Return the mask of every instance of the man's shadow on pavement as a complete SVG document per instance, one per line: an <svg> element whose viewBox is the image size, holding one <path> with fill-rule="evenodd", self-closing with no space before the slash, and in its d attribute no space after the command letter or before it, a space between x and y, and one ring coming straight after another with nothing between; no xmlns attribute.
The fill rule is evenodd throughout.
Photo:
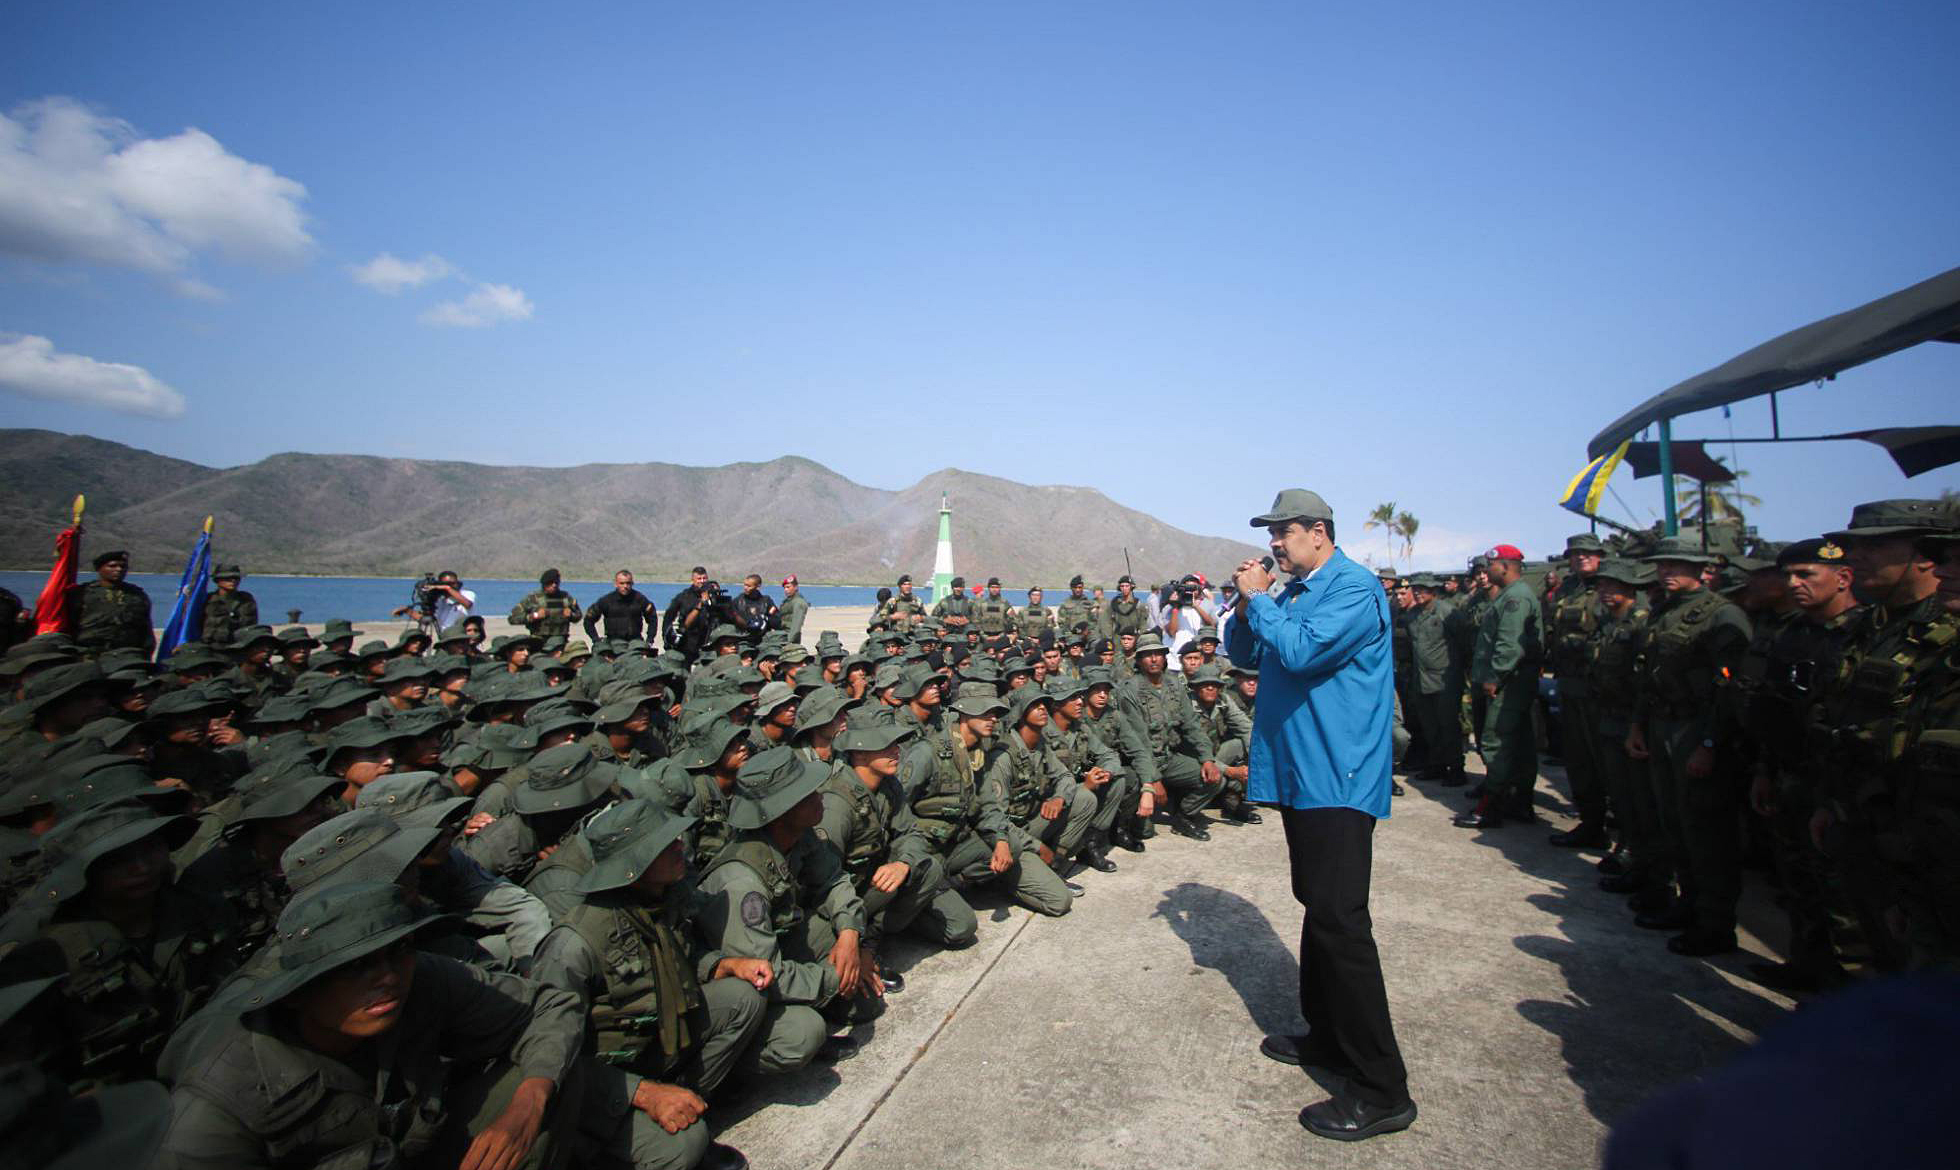
<svg viewBox="0 0 1960 1170"><path fill-rule="evenodd" d="M1162 918L1189 948L1194 964L1221 972L1244 1003L1255 1025L1266 1033L1298 1034L1305 1029L1299 1013L1299 964L1263 913L1252 902L1231 892L1188 881L1166 891L1152 916Z"/></svg>

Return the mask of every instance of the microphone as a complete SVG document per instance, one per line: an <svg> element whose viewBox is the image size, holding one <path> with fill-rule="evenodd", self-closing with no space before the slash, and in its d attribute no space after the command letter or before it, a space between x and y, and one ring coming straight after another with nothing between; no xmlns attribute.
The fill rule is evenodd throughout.
<svg viewBox="0 0 1960 1170"><path fill-rule="evenodd" d="M1275 563L1272 556L1268 555L1260 558L1259 562L1263 569L1269 573L1273 570Z"/></svg>

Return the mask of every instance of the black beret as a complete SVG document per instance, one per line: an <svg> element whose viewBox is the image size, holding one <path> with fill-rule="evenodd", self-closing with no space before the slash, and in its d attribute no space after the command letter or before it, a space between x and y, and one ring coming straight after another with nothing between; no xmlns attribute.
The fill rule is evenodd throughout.
<svg viewBox="0 0 1960 1170"><path fill-rule="evenodd" d="M115 561L128 562L129 556L126 550L112 550L99 553L92 561L93 568L99 568L108 563Z"/></svg>
<svg viewBox="0 0 1960 1170"><path fill-rule="evenodd" d="M1778 569L1803 564L1820 564L1830 566L1841 566L1846 564L1846 553L1844 548L1827 538L1814 538L1790 543L1777 554L1775 564Z"/></svg>

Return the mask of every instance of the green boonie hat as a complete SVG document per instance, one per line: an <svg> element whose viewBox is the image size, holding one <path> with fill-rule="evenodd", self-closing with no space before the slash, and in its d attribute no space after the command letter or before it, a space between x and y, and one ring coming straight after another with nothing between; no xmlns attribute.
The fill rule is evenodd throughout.
<svg viewBox="0 0 1960 1170"><path fill-rule="evenodd" d="M593 652L591 646L585 641L581 639L566 640L560 649L559 658L567 664L591 657Z"/></svg>
<svg viewBox="0 0 1960 1170"><path fill-rule="evenodd" d="M386 721L405 739L430 735L460 724L461 720L451 709L439 703L427 703L410 709L392 713Z"/></svg>
<svg viewBox="0 0 1960 1170"><path fill-rule="evenodd" d="M1210 641L1215 643L1222 641L1215 625L1207 624L1200 626L1193 640L1197 642Z"/></svg>
<svg viewBox="0 0 1960 1170"><path fill-rule="evenodd" d="M381 809L369 807L344 812L307 831L282 853L279 865L294 894L330 881L337 886L353 882L383 881L392 883L417 860L440 833L436 828L403 826Z"/></svg>
<svg viewBox="0 0 1960 1170"><path fill-rule="evenodd" d="M1955 513L1945 502L1935 499L1905 499L1870 502L1856 505L1846 528L1825 534L1833 539L1849 536L1876 536L1950 532L1956 528Z"/></svg>
<svg viewBox="0 0 1960 1170"><path fill-rule="evenodd" d="M1018 654L1014 654L1007 657L1000 665L1000 673L1003 678L1008 678L1016 674L1032 674L1032 664L1024 657Z"/></svg>
<svg viewBox="0 0 1960 1170"><path fill-rule="evenodd" d="M438 631L433 642L434 646L452 645L470 642L471 634L463 623L459 621Z"/></svg>
<svg viewBox="0 0 1960 1170"><path fill-rule="evenodd" d="M413 642L420 641L424 643L432 643L432 637L422 631L419 627L412 626L399 631L392 650L401 650Z"/></svg>
<svg viewBox="0 0 1960 1170"><path fill-rule="evenodd" d="M986 682L990 687L995 685L1002 679L1002 670L999 662L989 656L977 656L968 660L960 673L962 681Z"/></svg>
<svg viewBox="0 0 1960 1170"><path fill-rule="evenodd" d="M507 658L509 654L519 649L527 649L535 653L542 648L542 640L529 634L501 635L492 640L490 649L493 657L500 658Z"/></svg>
<svg viewBox="0 0 1960 1170"><path fill-rule="evenodd" d="M1603 543L1596 535L1589 533L1574 534L1566 539L1565 554L1582 553L1602 553L1606 551Z"/></svg>
<svg viewBox="0 0 1960 1170"><path fill-rule="evenodd" d="M149 704L145 717L154 718L180 716L233 707L237 703L229 691L206 684L200 684L160 695Z"/></svg>
<svg viewBox="0 0 1960 1170"><path fill-rule="evenodd" d="M1201 685L1216 685L1222 687L1226 685L1226 676L1215 665L1207 664L1187 673L1185 681L1188 688L1194 688Z"/></svg>
<svg viewBox="0 0 1960 1170"><path fill-rule="evenodd" d="M260 727L283 723L295 723L303 721L311 710L312 704L306 696L288 694L272 696L260 708L249 716L247 722Z"/></svg>
<svg viewBox="0 0 1960 1170"><path fill-rule="evenodd" d="M73 662L79 660L79 653L71 649L50 645L33 646L29 643L23 643L12 648L0 661L0 676L14 678L33 667L52 663Z"/></svg>
<svg viewBox="0 0 1960 1170"><path fill-rule="evenodd" d="M727 750L730 743L747 735L746 729L718 716L711 716L697 723L692 723L682 730L688 746L675 757L682 768L692 771L713 767Z"/></svg>
<svg viewBox="0 0 1960 1170"><path fill-rule="evenodd" d="M16 708L24 713L34 714L70 696L91 688L102 689L112 687L96 662L80 662L50 668L31 679L24 689L24 697Z"/></svg>
<svg viewBox="0 0 1960 1170"><path fill-rule="evenodd" d="M423 659L438 680L452 674L469 674L474 666L471 660L461 655L446 653L434 653Z"/></svg>
<svg viewBox="0 0 1960 1170"><path fill-rule="evenodd" d="M345 638L350 639L361 634L366 631L355 628L349 620L342 618L332 618L325 623L320 637L323 642L335 641Z"/></svg>
<svg viewBox="0 0 1960 1170"><path fill-rule="evenodd" d="M232 789L239 799L239 811L232 823L279 819L301 813L324 795L345 788L346 782L338 778L316 774L254 773L245 778Z"/></svg>
<svg viewBox="0 0 1960 1170"><path fill-rule="evenodd" d="M1227 676L1234 679L1259 679L1259 669L1234 664L1229 666L1226 671Z"/></svg>
<svg viewBox="0 0 1960 1170"><path fill-rule="evenodd" d="M835 631L826 630L820 633L816 649L816 656L821 660L825 660L849 657L848 651Z"/></svg>
<svg viewBox="0 0 1960 1170"><path fill-rule="evenodd" d="M1273 505L1266 514L1253 518L1250 522L1251 527L1260 528L1291 520L1333 520L1333 512L1320 495L1307 489L1293 488L1283 490L1276 495Z"/></svg>
<svg viewBox="0 0 1960 1170"><path fill-rule="evenodd" d="M1652 551L1641 559L1647 563L1670 561L1702 565L1719 563L1720 557L1702 550L1697 540L1677 535L1663 538L1657 542Z"/></svg>
<svg viewBox="0 0 1960 1170"><path fill-rule="evenodd" d="M1057 674L1046 679L1043 685L1045 695L1053 705L1058 705L1087 692L1088 682L1061 674Z"/></svg>
<svg viewBox="0 0 1960 1170"><path fill-rule="evenodd" d="M362 788L356 799L356 809L375 808L385 813L404 827L440 829L460 814L466 814L473 802L470 797L461 796L434 772L419 771L382 776Z"/></svg>
<svg viewBox="0 0 1960 1170"><path fill-rule="evenodd" d="M329 762L342 751L375 747L403 737L402 733L390 724L378 718L363 716L344 723L333 730L328 739L326 761Z"/></svg>
<svg viewBox="0 0 1960 1170"><path fill-rule="evenodd" d="M1653 583L1655 575L1651 567L1629 559L1614 557L1603 559L1598 570L1592 575L1595 580L1604 579L1640 589Z"/></svg>
<svg viewBox="0 0 1960 1170"><path fill-rule="evenodd" d="M814 728L829 725L844 710L849 701L843 693L834 687L818 684L817 689L804 697L800 703L794 727L795 733L801 733Z"/></svg>
<svg viewBox="0 0 1960 1170"><path fill-rule="evenodd" d="M528 665L532 670L549 673L553 671L570 672L571 668L558 658L547 653L541 653L533 656Z"/></svg>
<svg viewBox="0 0 1960 1170"><path fill-rule="evenodd" d="M21 904L59 905L86 890L88 868L107 853L160 834L172 851L182 846L196 833L196 822L186 815L160 816L143 802L123 800L92 808L71 819L62 821L41 838L41 855L49 872L32 894L23 897Z"/></svg>
<svg viewBox="0 0 1960 1170"><path fill-rule="evenodd" d="M279 970L250 988L251 994L242 1000L243 1010L254 1010L277 1003L315 979L392 945L448 918L415 901L394 882L361 881L333 884L294 898L279 917L277 927Z"/></svg>
<svg viewBox="0 0 1960 1170"><path fill-rule="evenodd" d="M302 680L320 677L328 677L330 671L334 669L344 670L354 664L354 660L349 655L327 650L312 654L309 659L308 673L301 675Z"/></svg>
<svg viewBox="0 0 1960 1170"><path fill-rule="evenodd" d="M528 773L512 795L511 806L518 814L535 815L584 807L601 798L617 782L619 770L616 765L600 762L585 745L575 742L560 745L540 753L529 760Z"/></svg>
<svg viewBox="0 0 1960 1170"><path fill-rule="evenodd" d="M1028 685L1016 689L1009 693L1006 701L1008 721L1010 725L1017 725L1023 721L1029 709L1038 704L1048 704L1048 697L1044 688Z"/></svg>
<svg viewBox="0 0 1960 1170"><path fill-rule="evenodd" d="M917 697L927 685L940 685L944 679L928 665L921 664L904 668L894 697L907 701Z"/></svg>
<svg viewBox="0 0 1960 1170"><path fill-rule="evenodd" d="M1432 573L1425 571L1412 574L1405 578L1405 583L1412 588L1420 588L1435 589L1440 587L1439 579Z"/></svg>
<svg viewBox="0 0 1960 1170"><path fill-rule="evenodd" d="M384 687L398 683L413 681L426 681L440 676L434 668L419 658L402 657L390 661L378 679L379 684Z"/></svg>
<svg viewBox="0 0 1960 1170"><path fill-rule="evenodd" d="M1167 649L1157 633L1146 633L1137 636L1131 654L1133 659L1152 652L1167 653Z"/></svg>
<svg viewBox="0 0 1960 1170"><path fill-rule="evenodd" d="M244 650L258 644L264 643L276 646L280 644L280 638L269 625L254 625L241 628L233 636L228 647L235 651Z"/></svg>
<svg viewBox="0 0 1960 1170"><path fill-rule="evenodd" d="M353 657L360 661L378 657L386 657L392 655L393 649L383 640L375 639L362 644L355 650Z"/></svg>
<svg viewBox="0 0 1960 1170"><path fill-rule="evenodd" d="M797 702L798 698L794 690L789 684L778 681L771 681L765 685L755 698L756 716L760 718L767 715L785 704Z"/></svg>
<svg viewBox="0 0 1960 1170"><path fill-rule="evenodd" d="M1113 686L1115 681L1112 668L1100 664L1084 667L1082 674L1082 682L1085 690L1100 686Z"/></svg>
<svg viewBox="0 0 1960 1170"><path fill-rule="evenodd" d="M637 881L663 852L697 823L696 818L679 815L647 799L624 800L599 814L582 831L593 857L593 867L580 879L575 889L584 894L625 887Z"/></svg>
<svg viewBox="0 0 1960 1170"><path fill-rule="evenodd" d="M833 749L840 751L879 752L903 741L913 734L913 728L893 722L852 724L833 742Z"/></svg>
<svg viewBox="0 0 1960 1170"><path fill-rule="evenodd" d="M785 665L793 665L808 661L812 658L810 651L800 644L792 644L782 651L779 657L781 662Z"/></svg>
<svg viewBox="0 0 1960 1170"><path fill-rule="evenodd" d="M293 626L278 631L275 638L283 648L289 649L303 646L308 647L318 647L322 643L310 634L303 626Z"/></svg>
<svg viewBox="0 0 1960 1170"><path fill-rule="evenodd" d="M960 684L948 706L957 713L973 717L1002 714L1008 710L1007 704L1000 700L996 686L992 683L978 680Z"/></svg>
<svg viewBox="0 0 1960 1170"><path fill-rule="evenodd" d="M749 830L762 828L788 812L810 795L820 790L829 776L830 764L803 759L790 747L776 747L758 754L743 764L739 771L727 822L732 828Z"/></svg>
<svg viewBox="0 0 1960 1170"><path fill-rule="evenodd" d="M896 662L886 661L878 666L873 676L869 689L873 694L898 685L904 681L904 666Z"/></svg>
<svg viewBox="0 0 1960 1170"><path fill-rule="evenodd" d="M1747 556L1733 556L1728 559L1729 567L1736 569L1745 575L1776 568L1776 561L1772 558L1766 558Z"/></svg>
<svg viewBox="0 0 1960 1170"><path fill-rule="evenodd" d="M211 573L211 580L238 579L243 577L241 566L234 564L223 564Z"/></svg>
<svg viewBox="0 0 1960 1170"><path fill-rule="evenodd" d="M533 731L540 739L553 733L571 728L593 729L594 720L568 703L547 702L540 703L528 712L523 722L526 728Z"/></svg>
<svg viewBox="0 0 1960 1170"><path fill-rule="evenodd" d="M370 701L375 697L375 692L362 681L344 677L335 679L311 697L310 711L316 713Z"/></svg>
<svg viewBox="0 0 1960 1170"><path fill-rule="evenodd" d="M644 683L627 679L616 679L605 684L599 691L599 706L592 717L597 726L627 722L640 708L654 702L655 696L648 694Z"/></svg>
<svg viewBox="0 0 1960 1170"><path fill-rule="evenodd" d="M713 626L706 640L707 645L711 645L725 640L742 641L742 632L732 625L724 623Z"/></svg>

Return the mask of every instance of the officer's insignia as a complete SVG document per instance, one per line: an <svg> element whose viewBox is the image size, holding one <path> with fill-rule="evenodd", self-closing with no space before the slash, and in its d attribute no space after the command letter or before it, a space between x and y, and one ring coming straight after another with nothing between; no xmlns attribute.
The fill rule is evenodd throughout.
<svg viewBox="0 0 1960 1170"><path fill-rule="evenodd" d="M770 920L768 900L760 893L752 891L743 896L740 907L741 917L745 924L752 928L759 929L766 927Z"/></svg>
<svg viewBox="0 0 1960 1170"><path fill-rule="evenodd" d="M1826 542L1819 547L1817 554L1820 560L1831 561L1842 559L1846 554L1841 547L1830 542Z"/></svg>

